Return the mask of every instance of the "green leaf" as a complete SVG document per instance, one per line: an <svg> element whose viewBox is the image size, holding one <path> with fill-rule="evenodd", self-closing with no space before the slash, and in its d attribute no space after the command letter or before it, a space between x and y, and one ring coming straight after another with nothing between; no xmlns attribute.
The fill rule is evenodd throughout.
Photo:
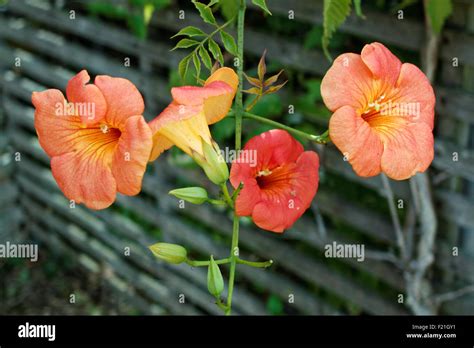
<svg viewBox="0 0 474 348"><path fill-rule="evenodd" d="M199 12L201 17L204 21L204 22L215 25L216 21L212 12L211 8L201 3L194 0L193 1L193 3Z"/></svg>
<svg viewBox="0 0 474 348"><path fill-rule="evenodd" d="M210 7L220 2L218 1L220 0L211 0L207 6Z"/></svg>
<svg viewBox="0 0 474 348"><path fill-rule="evenodd" d="M178 71L181 78L183 81L185 78L189 67L189 63L192 55L191 54L182 59L178 66Z"/></svg>
<svg viewBox="0 0 474 348"><path fill-rule="evenodd" d="M264 0L252 0L252 3L257 6L264 10L267 14L272 15L272 14L269 10L266 4L266 1Z"/></svg>
<svg viewBox="0 0 474 348"><path fill-rule="evenodd" d="M356 13L358 17L365 19L365 15L362 12L361 4L361 0L354 0L354 8Z"/></svg>
<svg viewBox="0 0 474 348"><path fill-rule="evenodd" d="M188 48L199 44L200 42L195 40L184 38L183 40L182 38L172 50L174 50L180 48Z"/></svg>
<svg viewBox="0 0 474 348"><path fill-rule="evenodd" d="M323 50L328 60L332 61L332 59L328 49L329 42L333 34L338 28L345 20L350 13L351 7L351 0L324 0L324 4L323 17L324 15L323 24L324 32L322 40L322 44Z"/></svg>
<svg viewBox="0 0 474 348"><path fill-rule="evenodd" d="M221 50L219 46L214 40L210 39L208 45L209 50L213 56L221 65L222 66L224 65L223 56Z"/></svg>
<svg viewBox="0 0 474 348"><path fill-rule="evenodd" d="M240 0L220 0L220 10L222 14L226 20L230 20L236 16L238 12L240 4Z"/></svg>
<svg viewBox="0 0 474 348"><path fill-rule="evenodd" d="M200 56L203 63L206 67L207 69L211 70L212 68L212 61L210 56L206 49L202 46L199 49L199 56Z"/></svg>
<svg viewBox="0 0 474 348"><path fill-rule="evenodd" d="M197 52L192 55L192 57L194 66L196 70L196 77L199 81L201 69L201 65Z"/></svg>
<svg viewBox="0 0 474 348"><path fill-rule="evenodd" d="M148 25L152 17L153 13L155 9L155 6L152 4L146 4L144 7L143 13L144 17L144 21L146 25Z"/></svg>
<svg viewBox="0 0 474 348"><path fill-rule="evenodd" d="M222 30L221 29L220 34L221 38L225 48L228 52L235 56L239 55L238 54L237 49L237 45L233 37L233 36Z"/></svg>
<svg viewBox="0 0 474 348"><path fill-rule="evenodd" d="M208 285L208 290L213 296L218 297L220 296L224 289L224 283L222 275L220 270L212 255L211 256L210 263L208 269L207 281Z"/></svg>
<svg viewBox="0 0 474 348"><path fill-rule="evenodd" d="M182 29L177 33L173 36L170 38L173 38L177 36L187 36L191 37L198 36L207 36L207 34L200 29L196 27L192 26L188 26Z"/></svg>
<svg viewBox="0 0 474 348"><path fill-rule="evenodd" d="M443 28L445 22L447 18L451 15L452 11L452 0L429 0L426 4L425 10L430 20L432 29L436 34L440 34Z"/></svg>

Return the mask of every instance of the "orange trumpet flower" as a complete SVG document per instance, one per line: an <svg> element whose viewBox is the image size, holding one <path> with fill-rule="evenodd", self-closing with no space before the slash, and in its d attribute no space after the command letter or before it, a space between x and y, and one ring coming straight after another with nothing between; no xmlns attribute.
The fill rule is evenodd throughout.
<svg viewBox="0 0 474 348"><path fill-rule="evenodd" d="M321 86L321 91L324 102L329 109L334 112L329 123L329 133L332 141L345 156L359 176L367 177L377 175L382 172L392 179L401 180L409 178L419 172L424 172L433 160L434 152L433 128L434 118L435 95L428 79L415 65L403 63L379 42L364 46L361 55L350 53L341 54L335 61L324 77Z"/></svg>
<svg viewBox="0 0 474 348"><path fill-rule="evenodd" d="M154 160L164 151L175 145L192 157L205 171L210 180L218 184L228 179L228 170L224 161L220 156L218 146L212 139L208 125L217 122L227 115L231 107L238 83L238 77L231 68L220 68L207 79L203 87L185 86L172 89L173 102L149 124L153 133L153 148L150 160Z"/></svg>
<svg viewBox="0 0 474 348"><path fill-rule="evenodd" d="M51 158L51 167L53 176L66 197L78 203L83 203L91 209L104 209L114 202L117 192L127 195L136 195L141 191L142 178L152 149L152 132L142 115L144 108L143 98L135 86L129 80L102 75L95 78L95 84L88 84L90 77L85 69L69 80L66 90L68 102L60 90L52 89L41 92L33 92L32 101L35 107L35 126L41 146Z"/></svg>
<svg viewBox="0 0 474 348"><path fill-rule="evenodd" d="M232 69L224 67L217 70L207 79L203 87L195 86L185 86L172 88L171 92L173 101L163 112L150 122L150 126L153 132L153 149L150 161L154 160L164 151L175 145L192 157L194 152L203 155L201 137L206 143L211 144L211 137L208 125L219 121L229 113L238 85L238 77Z"/></svg>
<svg viewBox="0 0 474 348"><path fill-rule="evenodd" d="M303 146L287 132L283 130L275 129L261 134L250 139L239 156L232 164L230 175L231 185L236 188L243 182L243 187L236 200L236 213L240 216L251 216L256 225L263 229L280 233L292 226L310 206L318 188L319 176L318 172L319 166L319 157L314 151L304 151ZM249 154L254 150L257 160L250 162L245 158L256 157Z"/></svg>

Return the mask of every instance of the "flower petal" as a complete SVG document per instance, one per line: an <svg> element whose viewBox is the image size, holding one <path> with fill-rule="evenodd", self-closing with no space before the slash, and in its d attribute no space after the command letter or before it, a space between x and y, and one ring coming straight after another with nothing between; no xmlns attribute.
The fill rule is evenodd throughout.
<svg viewBox="0 0 474 348"><path fill-rule="evenodd" d="M387 138L385 142L384 151L381 161L381 166L384 173L391 178L397 180L403 180L409 178L419 172L424 172L429 166L433 159L434 153L434 141L432 131L424 122L408 124L401 128L392 136Z"/></svg>
<svg viewBox="0 0 474 348"><path fill-rule="evenodd" d="M352 107L344 106L337 110L332 116L329 123L330 138L339 150L346 156L353 167L354 171L360 176L368 177L379 174L381 170L381 158L383 151L383 144L376 132L360 117Z"/></svg>
<svg viewBox="0 0 474 348"><path fill-rule="evenodd" d="M98 210L106 208L114 202L116 195L116 183L110 169L110 163L114 145L109 144L83 151L66 153L60 156L56 156L51 159L51 165L52 173L58 184L61 190L68 199L74 200L76 204L83 203L89 208Z"/></svg>
<svg viewBox="0 0 474 348"><path fill-rule="evenodd" d="M434 123L434 109L436 100L433 89L427 77L419 68L412 64L404 63L402 66L398 80L396 84L398 92L393 102L403 103L407 104L412 103L419 105L419 115L411 119L417 123L418 121L425 122L432 130Z"/></svg>
<svg viewBox="0 0 474 348"><path fill-rule="evenodd" d="M261 191L261 201L255 205L252 215L252 217L256 225L263 229L279 233L291 227L304 213L309 208L318 188L319 176L318 172L319 166L319 157L314 151L306 151L300 155L295 165L287 164L290 168L290 180L284 185L277 185L269 190L265 189Z"/></svg>
<svg viewBox="0 0 474 348"><path fill-rule="evenodd" d="M273 129L250 139L245 146L243 150L250 151L257 151L257 166L258 170L263 170L276 167L289 162L295 162L299 156L304 150L302 145L285 130L277 129Z"/></svg>
<svg viewBox="0 0 474 348"><path fill-rule="evenodd" d="M224 67L215 71L206 81L205 85L206 87L214 83L214 81L220 81L224 82L231 87L231 92L209 98L205 100L204 109L208 123L211 124L218 122L227 115L232 105L238 86L238 77L234 70L226 67Z"/></svg>
<svg viewBox="0 0 474 348"><path fill-rule="evenodd" d="M357 110L362 110L370 101L370 97L372 92L372 73L364 63L359 54L345 53L336 58L333 64L324 77L321 84L321 92L324 103L332 112L343 106L350 106Z"/></svg>
<svg viewBox="0 0 474 348"><path fill-rule="evenodd" d="M174 101L179 104L190 105L197 105L204 104L204 109L208 123L211 124L221 120L229 111L238 86L238 78L234 70L227 68L220 68L207 79L203 87L191 86L186 86L174 88L171 91Z"/></svg>
<svg viewBox="0 0 474 348"><path fill-rule="evenodd" d="M383 45L380 43L376 42L364 46L361 53L361 57L363 61L371 71L375 79L382 80L386 86L394 86L399 76L401 67L402 65L399 59L394 55Z"/></svg>
<svg viewBox="0 0 474 348"><path fill-rule="evenodd" d="M35 107L35 128L38 135L39 142L41 146L50 157L60 155L75 150L75 145L76 131L81 128L81 119L77 116L69 116L64 110L66 101L61 91L54 89L50 89L42 92L33 92L32 97L32 102Z"/></svg>
<svg viewBox="0 0 474 348"><path fill-rule="evenodd" d="M82 70L69 81L66 90L66 94L69 102L74 104L77 113L81 118L83 125L93 125L99 123L105 116L107 109L107 105L104 97L98 87L92 84L86 84L91 80L86 70Z"/></svg>
<svg viewBox="0 0 474 348"><path fill-rule="evenodd" d="M238 216L248 216L252 215L255 205L260 202L261 198L260 191L257 182L253 177L243 181L243 187L238 196L236 200L236 212ZM235 188L239 186L240 182L239 181L235 187L234 185L235 181L232 183Z"/></svg>
<svg viewBox="0 0 474 348"><path fill-rule="evenodd" d="M262 229L278 233L282 233L288 226L286 212L281 202L264 201L260 201L255 207L252 214L252 218L255 224Z"/></svg>
<svg viewBox="0 0 474 348"><path fill-rule="evenodd" d="M122 78L117 78L104 75L100 75L95 78L95 83L102 93L107 103L107 112L105 116L105 121L114 127L118 128L122 128L125 124L126 119L131 116L142 115L144 110L144 102L140 93L134 84L129 80Z"/></svg>
<svg viewBox="0 0 474 348"><path fill-rule="evenodd" d="M178 104L189 105L200 105L204 103L205 99L212 97L219 96L225 94L229 94L233 92L230 86L224 82L220 81L215 81L203 87L197 86L189 86L175 87L171 89L171 92L174 102Z"/></svg>
<svg viewBox="0 0 474 348"><path fill-rule="evenodd" d="M147 163L149 159L152 146L152 134L150 128L142 116L130 116L126 121L116 149L113 157L111 169L117 184L117 190L121 193L127 195L135 195L139 193L141 189L143 176L145 172Z"/></svg>
<svg viewBox="0 0 474 348"><path fill-rule="evenodd" d="M150 161L156 160L160 154L174 145L173 142L162 134L158 132L161 128L165 127L170 123L174 123L186 120L202 112L202 105L184 105L173 102L149 123L153 137L153 148L150 157Z"/></svg>

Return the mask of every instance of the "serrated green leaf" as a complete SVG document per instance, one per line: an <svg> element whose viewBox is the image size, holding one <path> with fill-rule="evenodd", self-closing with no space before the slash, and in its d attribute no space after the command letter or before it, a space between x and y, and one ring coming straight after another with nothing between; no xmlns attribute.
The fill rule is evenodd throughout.
<svg viewBox="0 0 474 348"><path fill-rule="evenodd" d="M201 46L199 50L199 56L200 56L203 63L206 67L207 69L211 70L212 68L212 61L210 56L206 49L202 46Z"/></svg>
<svg viewBox="0 0 474 348"><path fill-rule="evenodd" d="M220 10L222 14L226 20L230 20L236 16L238 12L240 4L240 0L220 0Z"/></svg>
<svg viewBox="0 0 474 348"><path fill-rule="evenodd" d="M188 48L199 44L200 42L195 40L184 38L185 39L181 39L172 50L174 50L180 48Z"/></svg>
<svg viewBox="0 0 474 348"><path fill-rule="evenodd" d="M172 38L176 37L177 36L187 36L191 37L198 36L207 36L207 34L200 29L196 27L192 26L187 26L171 37Z"/></svg>
<svg viewBox="0 0 474 348"><path fill-rule="evenodd" d="M221 29L220 34L221 38L225 48L228 52L235 56L239 55L238 54L237 49L237 45L233 37L228 33L222 30Z"/></svg>
<svg viewBox="0 0 474 348"><path fill-rule="evenodd" d="M212 12L211 8L201 3L194 0L191 2L194 2L193 3L199 12L200 15L204 22L215 25L216 21Z"/></svg>
<svg viewBox="0 0 474 348"><path fill-rule="evenodd" d="M209 50L215 59L223 66L224 64L222 52L219 46L214 40L210 39L208 45Z"/></svg>
<svg viewBox="0 0 474 348"><path fill-rule="evenodd" d="M269 10L266 4L266 1L264 0L252 0L252 3L257 6L264 10L267 14L272 15L272 14Z"/></svg>
<svg viewBox="0 0 474 348"><path fill-rule="evenodd" d="M338 28L345 20L350 13L351 7L351 0L324 0L324 4L323 17L324 15L323 24L324 32L322 40L322 44L323 50L328 60L332 61L332 59L328 49L329 42L333 34Z"/></svg>
<svg viewBox="0 0 474 348"><path fill-rule="evenodd" d="M197 52L192 55L192 57L194 66L196 70L196 78L199 79L201 70L201 65Z"/></svg>
<svg viewBox="0 0 474 348"><path fill-rule="evenodd" d="M185 79L191 57L191 55L189 55L187 56L181 60L178 66L178 71L181 78L183 80Z"/></svg>
<svg viewBox="0 0 474 348"><path fill-rule="evenodd" d="M426 12L429 17L433 31L437 34L441 33L445 22L447 18L451 15L452 11L452 0L429 0L426 4Z"/></svg>

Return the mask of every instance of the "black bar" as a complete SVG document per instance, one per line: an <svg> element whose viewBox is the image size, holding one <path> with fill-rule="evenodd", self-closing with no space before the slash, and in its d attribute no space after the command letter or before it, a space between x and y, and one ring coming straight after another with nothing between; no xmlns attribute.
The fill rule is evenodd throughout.
<svg viewBox="0 0 474 348"><path fill-rule="evenodd" d="M424 317L406 316L383 316L379 317L367 316L352 317L346 316L306 316L254 317L167 316L0 316L0 346L4 348L13 345L35 345L39 343L48 345L67 344L130 344L134 346L148 344L158 346L163 343L188 344L221 344L225 343L246 344L291 344L302 343L325 344L371 344L384 345L388 344L426 346L457 346L474 347L474 317L466 316L428 316ZM46 325L55 325L55 340L50 341L46 338L19 337L19 330L31 329L31 325ZM434 334L455 335L455 337L434 338ZM425 337L409 338L406 334L419 334ZM35 330L27 333L37 334Z"/></svg>

